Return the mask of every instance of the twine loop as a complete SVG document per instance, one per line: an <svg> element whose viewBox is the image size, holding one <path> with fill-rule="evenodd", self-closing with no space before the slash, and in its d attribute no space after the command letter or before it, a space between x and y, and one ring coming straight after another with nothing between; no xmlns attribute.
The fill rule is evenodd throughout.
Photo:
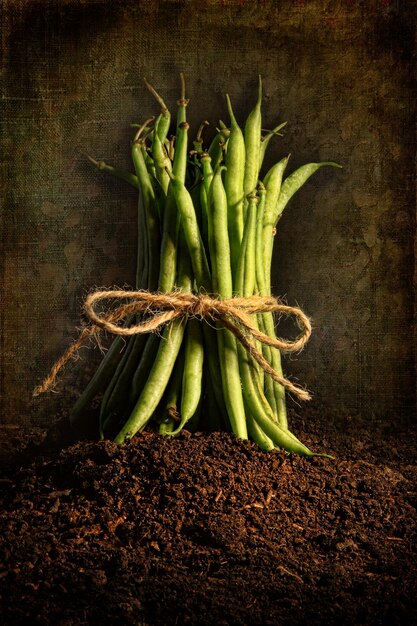
<svg viewBox="0 0 417 626"><path fill-rule="evenodd" d="M282 304L277 298L266 296L255 296L244 298L221 299L202 294L194 294L177 291L169 293L152 293L147 291L99 290L88 295L84 304L84 311L92 323L83 329L79 337L57 361L44 381L35 389L34 396L47 391L54 385L59 371L71 357L74 357L85 340L92 335L96 335L100 329L115 335L128 336L158 331L168 323L182 317L194 317L204 321L211 321L229 330L266 373L301 400L307 400L311 397L306 390L296 385L275 371L257 348L255 341L287 353L299 352L304 346L311 335L311 322L299 307L292 307ZM259 330L254 323L252 315L267 312L283 314L294 317L301 331L296 339L290 340L269 336ZM106 313L97 312L96 305L103 300L128 300L116 308ZM140 314L140 321L126 326L126 321Z"/></svg>

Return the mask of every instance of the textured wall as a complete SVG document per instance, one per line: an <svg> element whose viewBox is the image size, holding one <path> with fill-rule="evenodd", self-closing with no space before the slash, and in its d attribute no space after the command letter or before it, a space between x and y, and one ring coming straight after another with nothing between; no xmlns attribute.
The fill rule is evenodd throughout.
<svg viewBox="0 0 417 626"><path fill-rule="evenodd" d="M98 359L90 350L66 372L58 394L31 401L30 392L71 339L79 320L82 298L92 286L133 285L135 249L135 193L128 188L90 169L82 155L83 150L127 167L129 158L130 123L140 121L156 110L141 78L147 76L173 105L178 96L178 71L185 71L190 98L189 113L194 129L204 117L214 122L225 115L224 92L230 92L241 121L254 103L257 74L261 73L265 84L264 127L288 120L286 137L274 141L267 160L271 163L291 151L291 169L307 161L333 159L343 164L344 170L322 170L299 192L279 224L274 262L274 293L284 295L289 303L299 303L314 320L315 333L304 353L286 363L286 371L315 391L315 403L335 415L345 411L398 421L411 415L415 408L413 336L413 246L415 226L414 158L415 154L414 98L412 78L415 5L385 0L330 2L322 1L154 1L116 2L46 1L40 2L3 0L2 43L5 117L2 124L3 172L2 383L3 420L7 422L48 421L52 409L66 410Z"/></svg>

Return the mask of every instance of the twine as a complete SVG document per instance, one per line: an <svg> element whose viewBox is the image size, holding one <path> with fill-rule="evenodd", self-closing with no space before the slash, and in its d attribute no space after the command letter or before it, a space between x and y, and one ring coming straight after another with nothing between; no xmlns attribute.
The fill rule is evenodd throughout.
<svg viewBox="0 0 417 626"><path fill-rule="evenodd" d="M273 297L255 296L244 298L235 298L222 300L201 294L197 295L180 292L161 294L144 291L104 290L89 294L84 304L85 313L92 323L83 329L78 338L56 362L47 377L34 391L35 396L45 392L52 388L56 381L59 372L68 360L75 357L83 343L102 329L115 335L128 336L158 331L163 326L181 317L187 316L221 324L230 331L265 372L301 400L308 400L312 397L306 390L296 385L276 372L255 346L253 340L287 353L298 352L304 347L311 334L311 322L301 309L284 305ZM293 341L270 337L256 328L250 316L255 313L275 312L294 316L301 331L300 335ZM131 299L108 314L96 313L95 305L100 301L109 299ZM121 322L138 313L151 317L132 326L121 326Z"/></svg>

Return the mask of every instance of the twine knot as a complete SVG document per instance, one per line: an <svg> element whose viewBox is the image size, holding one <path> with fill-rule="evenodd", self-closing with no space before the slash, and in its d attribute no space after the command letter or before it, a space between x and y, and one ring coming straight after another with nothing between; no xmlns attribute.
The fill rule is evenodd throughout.
<svg viewBox="0 0 417 626"><path fill-rule="evenodd" d="M204 320L204 318L207 318L209 310L206 300L209 300L203 296L195 298L194 302L190 302L189 311L189 315L194 317L200 320Z"/></svg>
<svg viewBox="0 0 417 626"><path fill-rule="evenodd" d="M230 331L268 375L302 400L310 399L309 393L277 373L254 345L256 341L288 353L301 351L311 334L311 324L309 319L300 308L285 305L273 297L257 296L242 298L221 299L202 294L194 294L177 291L169 293L153 293L145 291L104 290L94 292L88 295L84 304L86 314L92 323L83 329L79 337L57 361L44 381L35 389L34 396L42 393L51 388L55 382L59 371L71 357L75 356L86 339L102 330L118 335L129 336L146 333L156 332L169 322L181 317L194 317L204 321L211 320ZM291 341L269 336L259 330L255 324L252 314L274 312L294 316L301 331L298 337ZM95 307L97 303L104 300L128 300L108 313L98 313ZM124 322L135 318L140 313L140 321L128 326Z"/></svg>

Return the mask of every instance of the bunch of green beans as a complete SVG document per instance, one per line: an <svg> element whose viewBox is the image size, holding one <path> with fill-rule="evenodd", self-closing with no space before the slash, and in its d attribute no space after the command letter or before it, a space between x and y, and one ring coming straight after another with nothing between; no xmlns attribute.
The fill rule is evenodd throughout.
<svg viewBox="0 0 417 626"><path fill-rule="evenodd" d="M176 136L170 135L171 115L163 99L146 80L146 85L160 106L160 113L138 127L131 149L134 174L89 158L98 168L123 180L138 190L138 244L136 288L165 294L177 290L189 293L206 293L221 299L271 295L270 277L274 235L278 220L291 198L315 171L331 162L306 164L285 178L288 156L263 173L263 162L267 146L275 135L279 135L285 122L263 135L261 110L262 84L259 77L257 100L242 129L235 118L230 97L226 96L229 125L220 122L215 136L208 147L204 146L203 131L208 122L203 122L191 147L188 136L187 107L184 78L181 73L181 96L177 103ZM261 369L232 333L218 322L211 324L184 316L166 325L162 334L139 334L128 338L116 337L96 372L73 408L69 419L75 428L83 422L87 405L99 394L101 401L97 427L101 438L112 437L118 444L130 438L151 423L163 434L174 436L184 429L224 429L243 439L250 437L264 450L278 448L308 456L314 454L290 432L287 421L285 389ZM253 315L255 325L268 336L276 337L272 312ZM258 349L278 374L282 376L280 351L265 345L257 345ZM141 322L137 313L126 322L132 324Z"/></svg>

